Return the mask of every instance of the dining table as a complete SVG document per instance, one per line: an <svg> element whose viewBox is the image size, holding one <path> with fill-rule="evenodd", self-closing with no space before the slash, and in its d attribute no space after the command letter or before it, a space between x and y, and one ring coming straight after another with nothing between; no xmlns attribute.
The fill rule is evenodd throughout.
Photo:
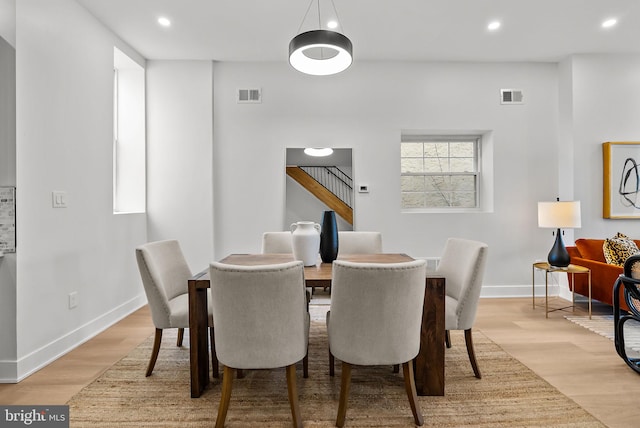
<svg viewBox="0 0 640 428"><path fill-rule="evenodd" d="M445 278L428 271L425 280L425 291L419 353L414 360L414 372L417 395L443 396L445 384L444 374L445 330ZM207 290L210 286L209 267L192 276L188 281L190 352L191 398L200 397L209 382L208 309L208 295ZM248 266L284 263L295 260L293 254L231 254L219 261L227 264ZM331 286L332 274L332 263L325 263L319 260L315 265L304 267L305 286L313 288L325 288ZM412 261L413 257L400 253L379 253L377 254L358 254L338 255L339 260L366 263L392 263Z"/></svg>

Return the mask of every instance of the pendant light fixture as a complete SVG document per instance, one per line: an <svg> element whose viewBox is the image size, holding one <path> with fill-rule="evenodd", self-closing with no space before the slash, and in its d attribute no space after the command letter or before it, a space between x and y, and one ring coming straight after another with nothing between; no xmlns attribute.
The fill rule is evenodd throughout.
<svg viewBox="0 0 640 428"><path fill-rule="evenodd" d="M311 0L309 6L298 31L299 34L292 39L289 45L289 63L297 70L303 73L313 75L329 75L338 73L348 68L352 62L352 43L347 37L332 29L340 26L335 5L332 0L330 0L335 17L324 25L328 29L323 29L320 0ZM318 29L300 33L300 32L315 1L317 5L318 23Z"/></svg>

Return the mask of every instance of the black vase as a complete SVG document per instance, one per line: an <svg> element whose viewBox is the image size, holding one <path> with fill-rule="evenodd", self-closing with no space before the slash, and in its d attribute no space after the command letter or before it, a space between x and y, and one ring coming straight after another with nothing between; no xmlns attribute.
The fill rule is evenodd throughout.
<svg viewBox="0 0 640 428"><path fill-rule="evenodd" d="M557 267L567 267L570 263L570 256L563 242L561 235L561 230L557 228L556 239L554 245L548 255L548 262L550 266Z"/></svg>
<svg viewBox="0 0 640 428"><path fill-rule="evenodd" d="M338 252L338 232L335 215L335 211L324 211L320 236L320 255L323 262L330 263L337 258Z"/></svg>

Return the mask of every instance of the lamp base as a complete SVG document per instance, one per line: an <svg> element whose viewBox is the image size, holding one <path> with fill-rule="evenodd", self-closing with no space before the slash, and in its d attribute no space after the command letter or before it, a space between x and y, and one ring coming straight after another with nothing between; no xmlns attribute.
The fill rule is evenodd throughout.
<svg viewBox="0 0 640 428"><path fill-rule="evenodd" d="M570 263L570 256L563 242L560 229L558 227L556 234L556 239L554 244L551 250L548 255L548 262L551 266L558 267L567 267Z"/></svg>

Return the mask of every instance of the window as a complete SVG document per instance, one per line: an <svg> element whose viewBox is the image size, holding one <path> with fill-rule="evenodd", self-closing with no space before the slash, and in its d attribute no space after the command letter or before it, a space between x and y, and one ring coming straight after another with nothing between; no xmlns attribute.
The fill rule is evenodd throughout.
<svg viewBox="0 0 640 428"><path fill-rule="evenodd" d="M401 209L474 209L479 208L480 171L479 173L481 137L477 135L433 136L403 135L401 143Z"/></svg>
<svg viewBox="0 0 640 428"><path fill-rule="evenodd" d="M114 103L113 158L113 207L114 213L138 213L145 212L146 199L145 162L145 116L144 69L138 64L118 49L114 47Z"/></svg>

